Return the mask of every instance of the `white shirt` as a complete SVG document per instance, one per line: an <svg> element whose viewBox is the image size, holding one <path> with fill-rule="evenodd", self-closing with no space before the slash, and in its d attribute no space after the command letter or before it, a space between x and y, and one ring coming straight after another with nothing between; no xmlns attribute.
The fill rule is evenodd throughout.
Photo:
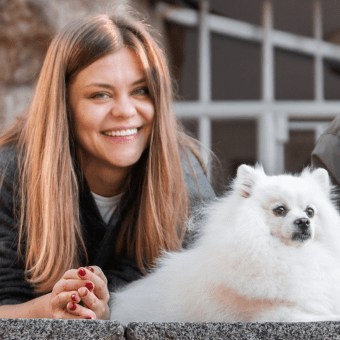
<svg viewBox="0 0 340 340"><path fill-rule="evenodd" d="M121 198L122 194L116 195L118 196L108 197L104 197L91 192L93 196L103 220L107 223L109 222L111 216L118 205Z"/></svg>

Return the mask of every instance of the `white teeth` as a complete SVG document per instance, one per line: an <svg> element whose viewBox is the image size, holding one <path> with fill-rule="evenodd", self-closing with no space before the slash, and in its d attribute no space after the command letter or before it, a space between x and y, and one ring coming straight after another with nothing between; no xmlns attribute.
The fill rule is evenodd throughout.
<svg viewBox="0 0 340 340"><path fill-rule="evenodd" d="M112 137L117 136L127 136L136 134L138 132L137 128L133 128L135 129L131 129L116 131L110 131L104 132L105 135L112 136Z"/></svg>

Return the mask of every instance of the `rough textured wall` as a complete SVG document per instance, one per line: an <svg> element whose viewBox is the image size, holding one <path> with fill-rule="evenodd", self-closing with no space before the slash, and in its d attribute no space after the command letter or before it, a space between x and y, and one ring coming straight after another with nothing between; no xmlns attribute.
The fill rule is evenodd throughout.
<svg viewBox="0 0 340 340"><path fill-rule="evenodd" d="M10 0L0 0L0 130L7 126L14 120L16 115L26 108L33 94L33 90L48 46L54 34L72 20L90 13L109 12L117 5L129 5L134 7L134 1L129 0ZM147 1L140 0L137 7L141 9L146 6Z"/></svg>

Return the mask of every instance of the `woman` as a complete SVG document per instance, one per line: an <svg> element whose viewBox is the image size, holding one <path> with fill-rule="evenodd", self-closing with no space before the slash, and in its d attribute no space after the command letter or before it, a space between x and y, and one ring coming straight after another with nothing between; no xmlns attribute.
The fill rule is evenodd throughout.
<svg viewBox="0 0 340 340"><path fill-rule="evenodd" d="M182 131L172 111L172 94L169 73L162 51L148 31L148 27L124 15L115 17L97 16L75 22L64 29L51 43L37 84L35 96L29 109L1 138L0 162L3 180L0 195L0 317L81 318L104 319L108 317L108 292L137 279L147 272L164 250L178 250L189 241L184 225L192 207L201 201L213 198L214 194L203 172L196 143Z"/></svg>

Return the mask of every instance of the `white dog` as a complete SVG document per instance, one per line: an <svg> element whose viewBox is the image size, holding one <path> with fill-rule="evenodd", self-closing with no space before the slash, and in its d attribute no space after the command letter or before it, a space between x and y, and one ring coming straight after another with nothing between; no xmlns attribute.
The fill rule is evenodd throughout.
<svg viewBox="0 0 340 340"><path fill-rule="evenodd" d="M176 253L168 253L161 260L157 269L146 277L131 284L119 292L112 294L111 313L110 318L125 324L132 322L175 322L282 321L313 321L340 320L340 217L332 201L330 184L328 175L325 169L304 170L300 176L283 175L277 176L266 176L262 168L243 165L239 168L231 191L206 208L201 235L192 248Z"/></svg>

